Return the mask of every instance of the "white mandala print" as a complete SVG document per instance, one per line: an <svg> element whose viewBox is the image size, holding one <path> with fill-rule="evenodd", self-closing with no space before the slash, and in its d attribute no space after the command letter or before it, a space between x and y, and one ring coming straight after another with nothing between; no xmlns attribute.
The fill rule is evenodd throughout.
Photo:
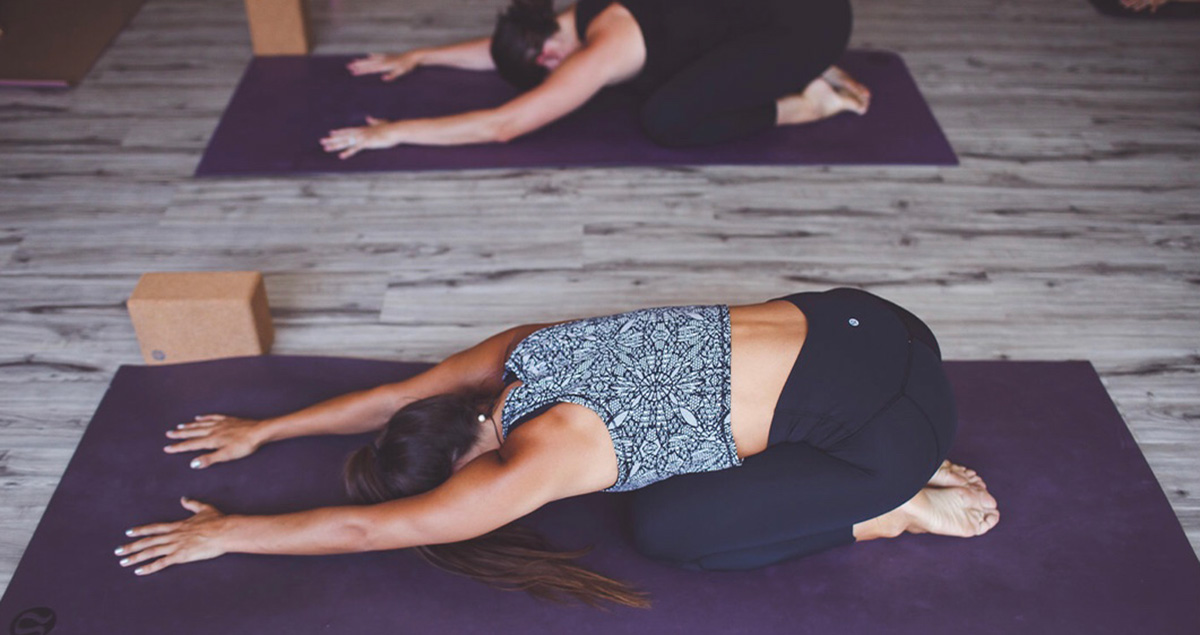
<svg viewBox="0 0 1200 635"><path fill-rule="evenodd" d="M505 369L523 383L508 395L501 419L504 435L531 413L555 403L567 402L587 406L604 420L612 438L618 461L619 479L607 491L629 491L678 474L725 469L741 464L732 437L730 415L730 324L727 306L689 306L649 309L561 324L537 331L521 342L507 361Z"/></svg>

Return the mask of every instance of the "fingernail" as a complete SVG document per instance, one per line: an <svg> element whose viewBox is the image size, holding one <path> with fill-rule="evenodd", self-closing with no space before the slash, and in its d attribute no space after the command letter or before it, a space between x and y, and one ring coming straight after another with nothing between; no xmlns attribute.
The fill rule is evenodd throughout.
<svg viewBox="0 0 1200 635"><path fill-rule="evenodd" d="M124 551L124 547L119 547L114 550L114 555L123 555Z"/></svg>
<svg viewBox="0 0 1200 635"><path fill-rule="evenodd" d="M179 424L175 427L178 429L182 429L187 425L185 424Z"/></svg>
<svg viewBox="0 0 1200 635"><path fill-rule="evenodd" d="M129 537L134 537L135 533L133 529L127 529L124 533L125 533L125 535Z"/></svg>
<svg viewBox="0 0 1200 635"><path fill-rule="evenodd" d="M194 459L196 460L191 461L190 466L193 469L198 469L202 467L203 466L202 462L198 459Z"/></svg>
<svg viewBox="0 0 1200 635"><path fill-rule="evenodd" d="M123 566L127 566L130 562L129 558L125 558L120 561L120 565Z"/></svg>
<svg viewBox="0 0 1200 635"><path fill-rule="evenodd" d="M172 451L170 446L164 446L163 449L164 452L168 452L168 453Z"/></svg>
<svg viewBox="0 0 1200 635"><path fill-rule="evenodd" d="M143 568L139 568L134 570L135 575L143 575L146 573L144 569Z"/></svg>

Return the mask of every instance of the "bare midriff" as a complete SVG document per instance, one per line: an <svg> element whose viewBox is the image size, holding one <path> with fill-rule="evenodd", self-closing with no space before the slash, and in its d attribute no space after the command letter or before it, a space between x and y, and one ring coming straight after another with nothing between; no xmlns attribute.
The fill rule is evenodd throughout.
<svg viewBox="0 0 1200 635"><path fill-rule="evenodd" d="M730 307L732 340L731 367L731 405L732 433L741 459L766 450L771 425L776 405L807 336L808 326L806 317L795 305L786 300L759 304Z"/></svg>

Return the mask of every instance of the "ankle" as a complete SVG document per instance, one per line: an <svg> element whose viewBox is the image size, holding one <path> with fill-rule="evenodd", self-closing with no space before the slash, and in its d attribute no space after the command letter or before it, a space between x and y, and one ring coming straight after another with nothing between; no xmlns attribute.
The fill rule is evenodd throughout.
<svg viewBox="0 0 1200 635"><path fill-rule="evenodd" d="M776 100L776 126L789 125L801 120L805 116L806 104L803 97L797 94L793 94L782 97Z"/></svg>
<svg viewBox="0 0 1200 635"><path fill-rule="evenodd" d="M855 539L859 542L883 538L894 538L902 534L907 530L910 521L907 513L902 507L875 518L854 525L853 532Z"/></svg>

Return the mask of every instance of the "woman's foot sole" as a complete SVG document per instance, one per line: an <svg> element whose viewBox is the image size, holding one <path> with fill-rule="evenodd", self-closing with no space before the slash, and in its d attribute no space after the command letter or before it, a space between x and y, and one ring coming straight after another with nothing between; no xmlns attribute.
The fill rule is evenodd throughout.
<svg viewBox="0 0 1200 635"><path fill-rule="evenodd" d="M871 96L870 90L847 73L842 69L836 66L832 66L822 74L821 79L825 80L835 91L854 106L851 110L861 115L866 113L869 108Z"/></svg>
<svg viewBox="0 0 1200 635"><path fill-rule="evenodd" d="M812 81L802 92L787 95L777 100L777 125L788 125L812 122L827 118L843 112L851 112L861 115L866 113L869 103L869 91L864 87L839 70L840 75L835 74L839 81L847 81L851 83L837 84L823 76Z"/></svg>
<svg viewBox="0 0 1200 635"><path fill-rule="evenodd" d="M982 535L996 526L1000 517L996 501L984 488L955 486L951 487L927 487L898 510L906 517L905 531L909 533L930 533L949 536L970 537Z"/></svg>
<svg viewBox="0 0 1200 635"><path fill-rule="evenodd" d="M983 479L973 470L946 460L920 492L903 505L883 515L855 525L853 530L856 541L895 537L905 533L926 533L962 537L972 537L984 534L996 526L1000 517L996 500L988 491Z"/></svg>

